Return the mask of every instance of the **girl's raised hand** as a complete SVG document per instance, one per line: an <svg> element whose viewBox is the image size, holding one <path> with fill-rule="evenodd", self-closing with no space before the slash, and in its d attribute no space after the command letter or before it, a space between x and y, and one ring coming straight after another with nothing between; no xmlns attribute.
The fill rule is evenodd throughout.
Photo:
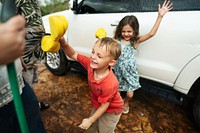
<svg viewBox="0 0 200 133"><path fill-rule="evenodd" d="M162 17L169 11L173 8L173 3L170 2L170 0L166 1L168 0L165 0L162 6L162 8L160 4L158 6L158 14Z"/></svg>

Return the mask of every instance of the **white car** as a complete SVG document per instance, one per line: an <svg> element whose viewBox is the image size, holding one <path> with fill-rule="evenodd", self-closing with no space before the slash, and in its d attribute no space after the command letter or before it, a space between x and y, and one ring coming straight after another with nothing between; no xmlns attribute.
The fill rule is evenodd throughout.
<svg viewBox="0 0 200 133"><path fill-rule="evenodd" d="M175 101L182 102L185 97L190 98L194 101L193 111L194 113L194 117L199 127L200 127L200 0L173 0L173 10L169 12L165 15L157 33L153 38L146 41L138 47L139 52L137 56L137 63L139 67L139 72L141 79L141 83L144 88L159 95L161 95ZM43 21L45 26L46 32L50 32L48 17L51 15L65 15L68 21L68 29L65 35L65 37L71 46L79 53L89 56L93 45L96 40L95 33L98 28L102 28L106 29L108 37L113 37L113 33L119 21L126 15L135 15L138 19L140 26L140 34L144 34L150 31L157 17L158 1L152 0L83 0L81 1L75 0L70 2L72 9L48 15L43 17ZM47 53L47 58L46 65L51 72L57 75L62 75L69 71L71 67L78 69L77 65L78 63L66 57L61 49L57 54ZM164 3L160 0L160 4Z"/></svg>

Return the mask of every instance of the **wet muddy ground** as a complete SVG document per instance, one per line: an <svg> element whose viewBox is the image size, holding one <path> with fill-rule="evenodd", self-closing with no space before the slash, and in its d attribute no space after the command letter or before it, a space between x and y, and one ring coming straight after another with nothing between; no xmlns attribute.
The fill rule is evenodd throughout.
<svg viewBox="0 0 200 133"><path fill-rule="evenodd" d="M85 132L78 127L78 126L84 118L88 117L90 112L91 108L89 97L89 88L87 83L87 79L86 75L73 71L70 72L64 76L56 76L52 74L48 71L44 65L40 65L38 73L39 73L39 81L35 89L34 89L39 100L47 102L51 104L51 107L41 112L48 133L80 133ZM200 131L196 126L189 106L182 106L175 104L160 97L146 93L141 89L137 91L136 90L135 95L130 104L130 112L125 115L123 114L116 128L115 132L118 133L199 133Z"/></svg>

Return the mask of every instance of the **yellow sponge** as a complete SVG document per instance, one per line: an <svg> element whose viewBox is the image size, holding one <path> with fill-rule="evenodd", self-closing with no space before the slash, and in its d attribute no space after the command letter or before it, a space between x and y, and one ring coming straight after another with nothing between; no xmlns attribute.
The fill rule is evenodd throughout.
<svg viewBox="0 0 200 133"><path fill-rule="evenodd" d="M98 28L95 34L96 38L102 38L106 37L107 34L105 29L103 28Z"/></svg>
<svg viewBox="0 0 200 133"><path fill-rule="evenodd" d="M60 38L64 35L68 27L68 23L66 18L64 17L66 16L60 16L56 15L58 16L51 16L49 17L50 29L51 35L47 35L42 38L41 45L42 50L46 52L50 52L54 53L58 52L58 51L60 48L60 41L59 43Z"/></svg>
<svg viewBox="0 0 200 133"><path fill-rule="evenodd" d="M50 31L52 36L55 41L59 41L59 39L63 36L66 31L68 27L68 23L65 17L66 16L50 16L49 19L50 27Z"/></svg>
<svg viewBox="0 0 200 133"><path fill-rule="evenodd" d="M51 35L47 35L43 37L41 43L42 45L41 46L42 50L46 52L50 52L54 53L58 51L60 48L60 42L58 41L54 41Z"/></svg>

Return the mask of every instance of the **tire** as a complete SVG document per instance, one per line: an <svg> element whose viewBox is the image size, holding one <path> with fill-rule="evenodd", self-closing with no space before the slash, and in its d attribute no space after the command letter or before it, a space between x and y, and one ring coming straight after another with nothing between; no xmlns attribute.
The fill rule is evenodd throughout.
<svg viewBox="0 0 200 133"><path fill-rule="evenodd" d="M46 60L45 64L49 71L53 73L54 75L61 76L67 73L71 69L69 61L66 56L63 50L60 50L56 53L49 53L47 52L46 56Z"/></svg>
<svg viewBox="0 0 200 133"><path fill-rule="evenodd" d="M193 107L193 112L194 118L198 127L200 128L200 94L196 99L194 104Z"/></svg>

